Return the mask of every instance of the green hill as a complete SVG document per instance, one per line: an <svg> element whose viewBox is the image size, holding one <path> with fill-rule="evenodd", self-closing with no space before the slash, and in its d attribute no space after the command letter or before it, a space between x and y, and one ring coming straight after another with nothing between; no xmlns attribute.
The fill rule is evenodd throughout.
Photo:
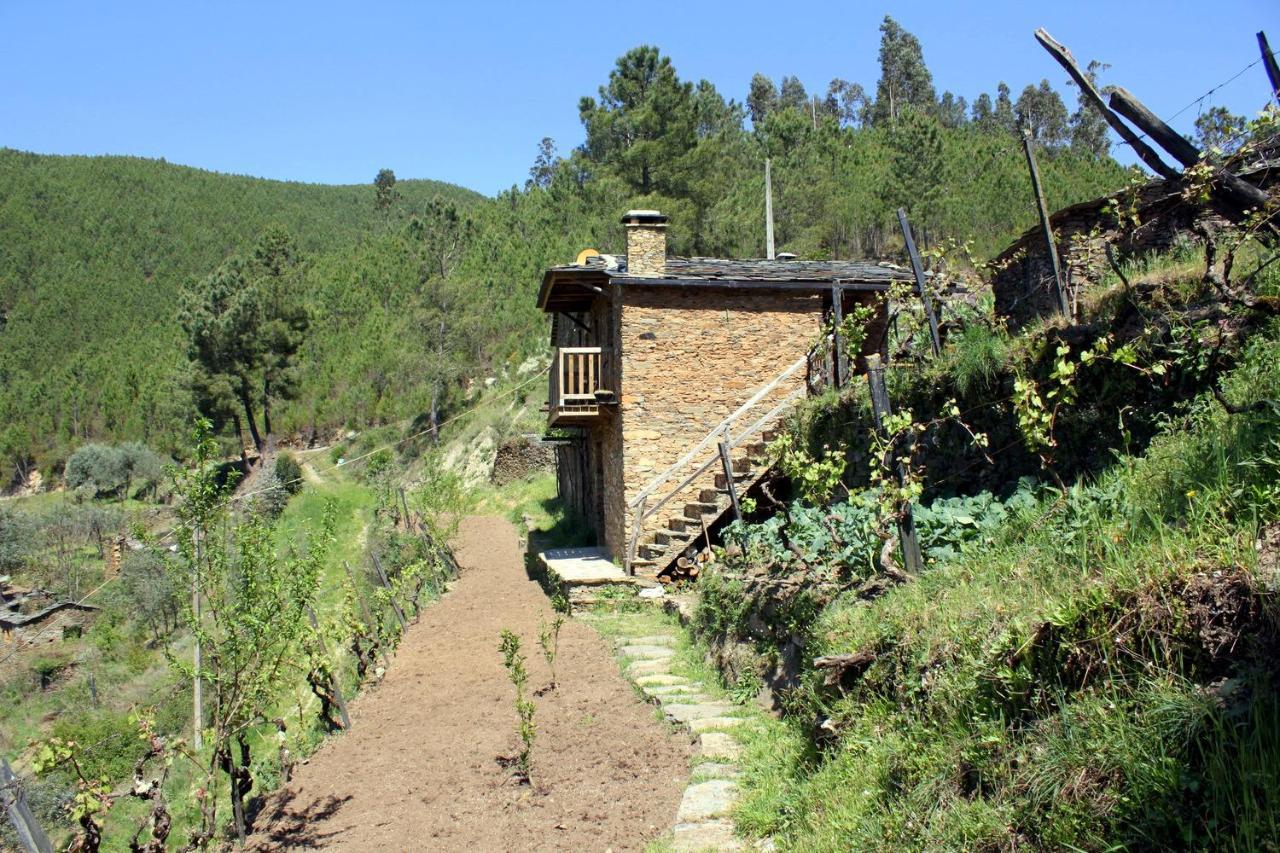
<svg viewBox="0 0 1280 853"><path fill-rule="evenodd" d="M165 430L184 418L183 370L181 331L174 322L178 292L183 284L206 273L272 223L288 229L306 255L347 250L387 229L386 217L375 210L373 185L322 186L220 174L141 158L44 156L0 148L0 423L0 449L10 455L26 453L42 459L80 441L102 436L130 436L165 444ZM402 212L418 211L436 196L470 208L483 197L460 187L432 181L398 181Z"/></svg>

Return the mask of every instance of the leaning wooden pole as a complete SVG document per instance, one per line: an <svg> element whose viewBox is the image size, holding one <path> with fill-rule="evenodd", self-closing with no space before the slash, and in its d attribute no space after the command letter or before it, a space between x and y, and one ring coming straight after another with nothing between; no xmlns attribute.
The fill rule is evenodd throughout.
<svg viewBox="0 0 1280 853"><path fill-rule="evenodd" d="M866 359L868 383L875 426L878 431L884 434L884 420L892 413L886 386L883 367L877 354L869 354ZM904 502L898 525L900 543L904 568L908 573L917 574L923 569L924 563L914 523L912 503ZM895 464L896 477L900 486L905 482L906 472L904 464L900 461Z"/></svg>
<svg viewBox="0 0 1280 853"><path fill-rule="evenodd" d="M930 329L933 355L937 356L941 354L940 330L934 309L932 296L925 276L920 258L905 210L899 207L897 215L914 276Z"/></svg>
<svg viewBox="0 0 1280 853"><path fill-rule="evenodd" d="M1028 166L1031 182L1041 226L1044 236L1053 276L1053 291L1061 314L1068 317L1071 313L1066 288L1062 273L1050 216L1042 187L1037 164L1034 154L1032 136L1029 128L1023 127L1021 131L1023 147Z"/></svg>
<svg viewBox="0 0 1280 853"><path fill-rule="evenodd" d="M1257 37L1264 67L1268 76L1276 100L1280 103L1280 67L1274 53L1270 48L1264 31L1258 31Z"/></svg>
<svg viewBox="0 0 1280 853"><path fill-rule="evenodd" d="M1112 92L1109 102L1112 108L1144 132L1185 167L1194 166L1204 158L1199 149L1152 112L1127 90L1117 86ZM1217 169L1214 177L1224 198L1242 211L1249 209L1259 209L1268 204L1269 200L1267 193L1225 169Z"/></svg>
<svg viewBox="0 0 1280 853"><path fill-rule="evenodd" d="M1131 147L1144 164L1163 177L1174 178L1178 176L1178 171L1166 164L1152 148L1144 143L1106 104L1091 80L1079 67L1069 49L1052 38L1042 27L1036 30L1035 38L1064 69L1116 133Z"/></svg>
<svg viewBox="0 0 1280 853"><path fill-rule="evenodd" d="M766 257L770 260L775 260L774 224L772 202L771 175L771 167L770 158L766 156L765 161L765 202L766 224Z"/></svg>

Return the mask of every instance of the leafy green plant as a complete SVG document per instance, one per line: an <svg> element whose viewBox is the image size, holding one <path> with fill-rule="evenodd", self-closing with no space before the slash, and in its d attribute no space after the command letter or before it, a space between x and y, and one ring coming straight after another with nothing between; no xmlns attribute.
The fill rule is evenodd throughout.
<svg viewBox="0 0 1280 853"><path fill-rule="evenodd" d="M303 470L292 453L282 452L277 455L274 466L274 472L282 487L292 495L300 491L303 485Z"/></svg>
<svg viewBox="0 0 1280 853"><path fill-rule="evenodd" d="M534 718L535 708L533 703L525 694L528 678L525 658L521 651L521 642L519 637L508 629L503 629L500 636L500 651L503 656L503 662L511 682L515 688L515 708L518 720L517 732L521 745L514 762L519 778L526 783L531 781L532 754L536 733Z"/></svg>
<svg viewBox="0 0 1280 853"><path fill-rule="evenodd" d="M555 690L557 683L555 665L558 649L560 632L566 620L563 615L557 614L549 624L544 620L540 619L539 630L539 642L545 659L550 670L551 678L548 690Z"/></svg>

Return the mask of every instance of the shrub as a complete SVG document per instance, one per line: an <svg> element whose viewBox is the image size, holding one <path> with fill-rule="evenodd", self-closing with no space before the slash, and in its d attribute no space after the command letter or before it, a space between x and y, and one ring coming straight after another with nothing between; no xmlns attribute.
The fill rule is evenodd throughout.
<svg viewBox="0 0 1280 853"><path fill-rule="evenodd" d="M33 533L32 525L27 517L13 511L5 506L0 506L0 572L8 573L20 568L23 564L30 549L30 540Z"/></svg>
<svg viewBox="0 0 1280 853"><path fill-rule="evenodd" d="M301 467L292 454L282 453L275 458L274 472L281 485L290 495L295 494L300 490L303 484L303 475Z"/></svg>
<svg viewBox="0 0 1280 853"><path fill-rule="evenodd" d="M948 341L948 368L958 393L963 396L976 389L988 387L1004 368L1009 358L1009 341L1003 333L983 323L970 325Z"/></svg>
<svg viewBox="0 0 1280 853"><path fill-rule="evenodd" d="M125 487L128 475L128 463L125 454L118 448L96 444L89 444L81 447L72 454L66 465L64 476L67 487L74 490L84 490L94 496L118 493Z"/></svg>

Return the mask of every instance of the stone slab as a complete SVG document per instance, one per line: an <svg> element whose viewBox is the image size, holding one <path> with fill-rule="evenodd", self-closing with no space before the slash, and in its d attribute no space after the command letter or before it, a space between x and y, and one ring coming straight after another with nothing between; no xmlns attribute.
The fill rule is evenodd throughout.
<svg viewBox="0 0 1280 853"><path fill-rule="evenodd" d="M745 721L741 718L731 717L714 716L690 720L686 725L695 734L731 728L740 725Z"/></svg>
<svg viewBox="0 0 1280 853"><path fill-rule="evenodd" d="M664 713L671 719L681 723L688 723L692 721L715 718L723 718L734 711L736 706L729 703L715 701L695 704L680 702L665 704L663 708Z"/></svg>
<svg viewBox="0 0 1280 853"><path fill-rule="evenodd" d="M627 666L626 671L631 676L662 674L669 674L671 662L670 658L662 658L660 659L654 659L638 660L633 662Z"/></svg>
<svg viewBox="0 0 1280 853"><path fill-rule="evenodd" d="M676 638L671 635L647 635L638 637L624 638L618 638L615 642L615 646L640 645L651 645L674 646L676 642Z"/></svg>
<svg viewBox="0 0 1280 853"><path fill-rule="evenodd" d="M608 551L601 547L551 549L539 553L539 559L547 571L566 584L572 586L582 586L612 584L633 584L636 578L628 575L609 558Z"/></svg>
<svg viewBox="0 0 1280 853"><path fill-rule="evenodd" d="M619 655L630 658L641 659L671 658L675 653L673 649L667 646L649 645L630 645L619 648Z"/></svg>
<svg viewBox="0 0 1280 853"><path fill-rule="evenodd" d="M697 781L703 781L711 779L736 779L740 774L740 770L736 764L724 762L705 762L694 766L691 776Z"/></svg>
<svg viewBox="0 0 1280 853"><path fill-rule="evenodd" d="M655 685L641 685L642 690L649 696L672 697L672 701L685 701L683 697L690 695L701 695L702 685L685 683L687 684Z"/></svg>
<svg viewBox="0 0 1280 853"><path fill-rule="evenodd" d="M687 677L668 674L655 674L651 675L643 675L639 676L634 679L635 683L643 687L652 686L670 686L691 685L690 681Z"/></svg>
<svg viewBox="0 0 1280 853"><path fill-rule="evenodd" d="M729 733L712 731L701 734L699 738L699 753L705 757L732 761L738 759L742 752L742 747Z"/></svg>
<svg viewBox="0 0 1280 853"><path fill-rule="evenodd" d="M672 849L681 853L704 853L708 851L739 851L746 849L742 841L734 837L733 825L731 821L724 819L703 822L679 824L674 828Z"/></svg>
<svg viewBox="0 0 1280 853"><path fill-rule="evenodd" d="M677 813L677 825L704 821L725 815L736 801L738 792L737 785L733 781L715 779L689 785L685 791Z"/></svg>

